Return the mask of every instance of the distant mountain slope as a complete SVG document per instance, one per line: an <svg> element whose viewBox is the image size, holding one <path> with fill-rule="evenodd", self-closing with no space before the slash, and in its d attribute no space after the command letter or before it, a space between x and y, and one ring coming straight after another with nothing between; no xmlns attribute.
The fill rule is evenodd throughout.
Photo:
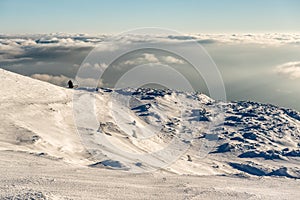
<svg viewBox="0 0 300 200"><path fill-rule="evenodd" d="M217 175L232 175L283 176L293 178L300 178L300 114L290 109L281 108L271 105L252 102L217 102L202 94L196 93L188 93L166 90L141 89L135 90L131 89L113 90L106 89L92 90L82 88L77 90L66 89L6 71L0 69L0 80L2 84L0 99L0 150L24 151L54 159L61 159L71 163L95 167L128 170L133 167L148 170L155 169L155 162L159 160L164 166L166 170L180 174ZM90 95L95 99L96 113L99 124L94 128L89 128L87 124L74 124L72 98L75 93L80 99ZM175 161L162 154L151 154L167 147L174 138L182 142L183 151ZM100 136L123 151L128 153L128 157L124 158L117 150L102 146L99 142ZM147 155L147 159L130 157L131 154ZM212 124L218 116L223 116L222 120L216 124ZM175 154L179 152L175 149L169 152ZM85 141L78 136L84 134Z"/></svg>

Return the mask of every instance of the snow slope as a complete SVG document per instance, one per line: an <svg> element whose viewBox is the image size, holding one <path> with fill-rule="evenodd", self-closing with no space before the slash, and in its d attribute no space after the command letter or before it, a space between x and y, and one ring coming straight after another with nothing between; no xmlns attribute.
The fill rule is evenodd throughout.
<svg viewBox="0 0 300 200"><path fill-rule="evenodd" d="M300 116L298 112L292 110L254 102L232 102L228 103L216 102L203 94L195 93L188 93L165 90L141 89L135 90L131 89L113 90L104 89L94 90L81 89L76 91L59 87L0 69L0 78L2 85L0 100L1 104L0 149L4 150L23 151L55 159L59 159L77 165L118 169L129 171L132 168L149 171L158 169L162 167L168 171L180 174L211 175L223 175L238 174L262 176L282 176L296 178L300 178L299 158L300 154ZM92 96L95 101L97 119L99 123L94 129L89 127L87 123L77 124L73 116L73 108L72 99L75 91L81 99L85 96ZM173 142L174 138L182 143L177 143L180 147L164 151L169 144ZM112 147L101 144L104 138ZM222 116L223 121L216 121L218 114ZM76 108L75 113L86 108ZM224 113L220 112L217 108L221 108Z"/></svg>
<svg viewBox="0 0 300 200"><path fill-rule="evenodd" d="M85 151L76 132L73 121L72 106L72 91L52 85L48 83L35 80L0 69L0 79L2 84L0 100L0 108L1 112L0 119L1 123L0 130L0 149L4 150L25 151L54 157L58 159L62 158L67 161L74 161L78 162L85 157Z"/></svg>

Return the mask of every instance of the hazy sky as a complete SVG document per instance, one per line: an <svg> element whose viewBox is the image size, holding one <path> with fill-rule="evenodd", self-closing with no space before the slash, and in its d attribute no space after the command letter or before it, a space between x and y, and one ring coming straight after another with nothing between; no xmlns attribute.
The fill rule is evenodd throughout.
<svg viewBox="0 0 300 200"><path fill-rule="evenodd" d="M231 0L224 0L220 1L214 0L165 0L161 1L139 0L89 0L85 1L73 0L51 0L46 1L34 0L0 0L0 33L38 33L61 32L110 33L114 33L138 27L159 27L173 29L186 33L191 32L281 32L300 32L300 14L299 10L300 6L300 1L296 0L245 0L241 1Z"/></svg>

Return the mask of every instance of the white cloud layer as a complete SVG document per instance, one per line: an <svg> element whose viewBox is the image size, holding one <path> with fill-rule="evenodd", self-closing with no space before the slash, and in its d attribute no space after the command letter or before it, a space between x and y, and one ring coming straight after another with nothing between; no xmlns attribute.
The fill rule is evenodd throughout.
<svg viewBox="0 0 300 200"><path fill-rule="evenodd" d="M30 76L35 79L47 82L64 87L67 87L67 84L69 80L73 80L74 84L76 84L80 83L81 86L88 87L93 87L96 85L98 85L98 87L102 87L103 85L102 80L100 79L87 78L83 78L77 77L76 81L75 81L71 78L62 75L58 76L57 76L46 74L34 74Z"/></svg>
<svg viewBox="0 0 300 200"><path fill-rule="evenodd" d="M145 53L143 55L146 61L154 63L159 62L158 58L153 54Z"/></svg>
<svg viewBox="0 0 300 200"><path fill-rule="evenodd" d="M153 54L149 53L145 53L140 56L140 57L133 59L127 60L121 63L119 67L119 69L121 69L123 65L130 65L135 66L143 64L150 64L148 63L155 64L183 64L186 62L182 60L174 57L172 56L159 56L159 57Z"/></svg>
<svg viewBox="0 0 300 200"><path fill-rule="evenodd" d="M70 34L54 33L56 34L40 35L0 35L0 62L13 62L18 60L34 58L39 55L51 57L47 54L54 55L76 51L79 51L83 49L91 49L100 43L107 40L116 41L126 44L137 43L162 42L174 42L181 43L194 41L204 45L215 44L249 44L272 45L285 45L289 44L294 45L300 45L300 34L276 34L278 33L270 34L194 34L181 36L171 35L123 35L114 37L110 35L94 35L94 36L83 34ZM157 62L151 54L149 54L144 57L152 62ZM165 59L171 63L175 63L179 61L169 58Z"/></svg>
<svg viewBox="0 0 300 200"><path fill-rule="evenodd" d="M56 85L62 86L66 86L68 81L69 80L71 79L67 77L62 75L58 76L56 76L45 74L33 74L31 77L39 80L52 83Z"/></svg>
<svg viewBox="0 0 300 200"><path fill-rule="evenodd" d="M289 62L276 67L276 70L275 70L279 75L287 77L293 80L295 79L299 79L300 77L300 61L296 61L298 62Z"/></svg>
<svg viewBox="0 0 300 200"><path fill-rule="evenodd" d="M184 64L184 61L180 59L170 56L166 56L162 58L166 63L171 64Z"/></svg>

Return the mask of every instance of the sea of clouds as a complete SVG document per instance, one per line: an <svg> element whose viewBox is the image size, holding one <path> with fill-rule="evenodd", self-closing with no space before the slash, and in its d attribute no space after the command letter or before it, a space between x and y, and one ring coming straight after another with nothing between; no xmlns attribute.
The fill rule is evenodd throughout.
<svg viewBox="0 0 300 200"><path fill-rule="evenodd" d="M279 98L282 93L295 93L296 89L294 85L298 83L300 79L300 58L299 54L300 40L300 34L294 33L229 34L196 34L174 35L162 34L158 35L148 34L108 35L104 35L52 33L53 34L0 34L0 67L9 70L38 79L56 84L61 86L65 86L68 79L73 79L76 75L77 71L88 54L101 43L108 41L117 40L121 43L128 45L136 43L149 43L153 42L177 44L188 46L190 42L195 42L204 47L212 57L220 69L224 79L225 84L228 89L228 93L229 99L250 99L270 102L270 98L278 100L273 103L284 105L297 105L292 102L280 104L284 100ZM137 65L148 62L155 63L164 63L169 65L184 66L184 61L175 56L167 55L158 55L146 52L137 57L119 63L118 68ZM99 68L108 67L102 62L91 64L93 69L97 71ZM273 93L266 99L262 98L264 97L266 89ZM106 48L121 48L109 46ZM296 95L292 99L298 100Z"/></svg>

